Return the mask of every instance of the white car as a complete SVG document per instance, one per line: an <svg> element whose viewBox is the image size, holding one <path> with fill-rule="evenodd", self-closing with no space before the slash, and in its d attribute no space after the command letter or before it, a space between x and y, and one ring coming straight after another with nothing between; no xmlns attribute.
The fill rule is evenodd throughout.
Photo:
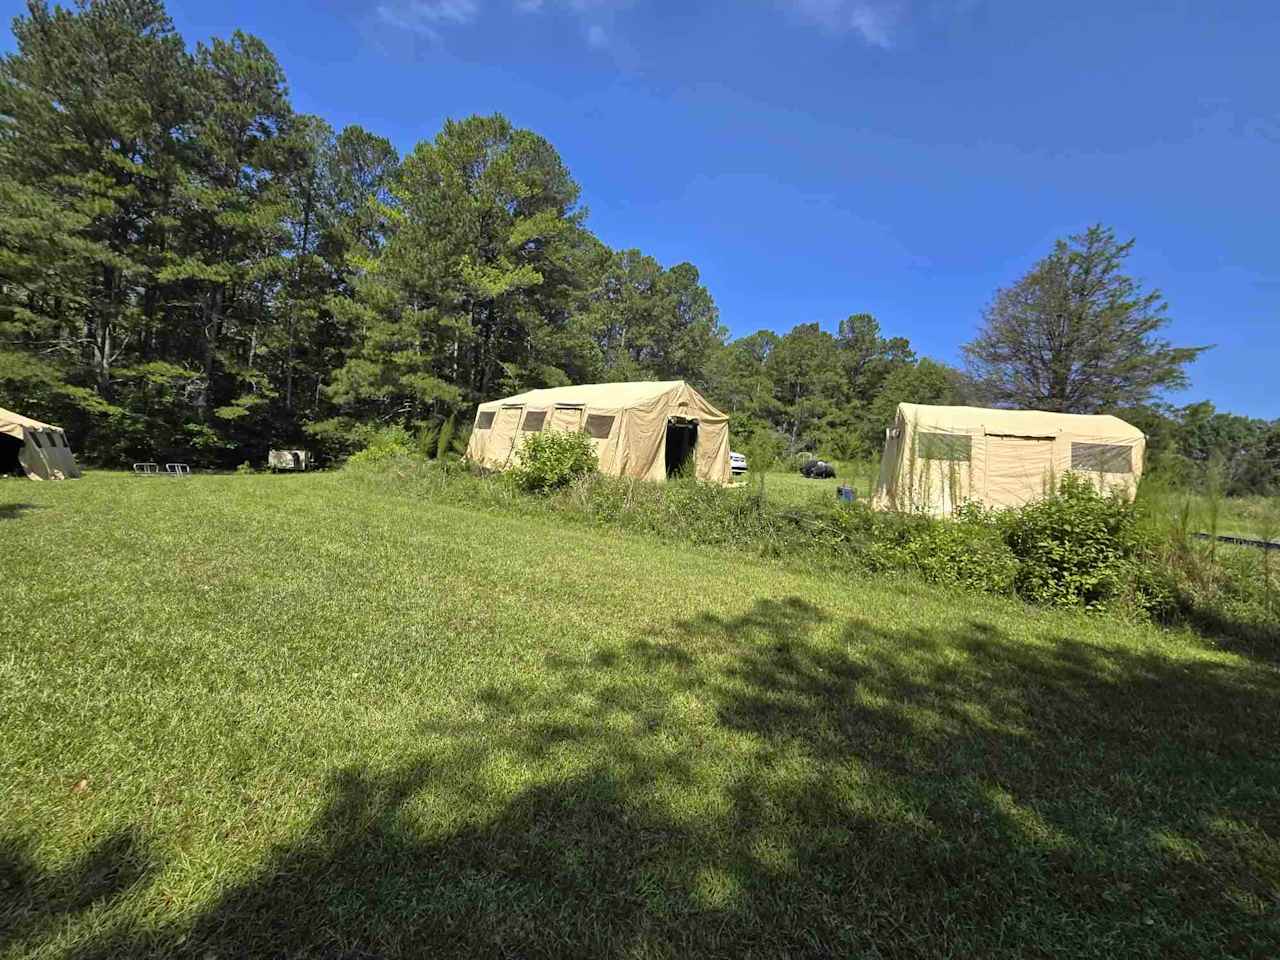
<svg viewBox="0 0 1280 960"><path fill-rule="evenodd" d="M736 476L746 473L748 469L747 458L743 454L731 451L729 455L731 474Z"/></svg>

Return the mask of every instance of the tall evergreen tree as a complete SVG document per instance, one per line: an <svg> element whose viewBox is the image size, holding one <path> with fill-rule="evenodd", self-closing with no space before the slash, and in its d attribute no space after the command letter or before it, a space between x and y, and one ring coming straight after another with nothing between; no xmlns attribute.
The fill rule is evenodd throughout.
<svg viewBox="0 0 1280 960"><path fill-rule="evenodd" d="M28 349L49 361L43 380L63 399L100 409L115 396L116 365L155 334L158 313L157 272L164 258L176 172L174 158L189 115L190 60L162 5L154 0L82 0L73 11L30 0L27 15L13 21L17 50L0 61L0 228L3 245L0 321L7 346Z"/></svg>
<svg viewBox="0 0 1280 960"><path fill-rule="evenodd" d="M558 341L567 328L582 289L577 270L589 243L577 205L578 188L550 144L535 134L513 128L503 117L450 121L433 143L420 144L397 171L384 208L388 224L386 241L376 250L365 249L366 263L355 281L356 297L339 308L356 337L349 358L334 376L330 395L348 415L357 418L410 423L441 416L475 399L530 386L567 381L572 358L564 356Z"/></svg>
<svg viewBox="0 0 1280 960"><path fill-rule="evenodd" d="M1117 240L1112 230L1095 224L1085 232L1057 242L1053 251L1012 287L1000 290L986 312L983 330L963 349L971 372L991 402L998 405L1088 414L1149 401L1163 391L1187 385L1185 369L1206 347L1175 347L1157 335L1169 322L1160 291L1144 291L1139 282L1121 272L1134 244Z"/></svg>

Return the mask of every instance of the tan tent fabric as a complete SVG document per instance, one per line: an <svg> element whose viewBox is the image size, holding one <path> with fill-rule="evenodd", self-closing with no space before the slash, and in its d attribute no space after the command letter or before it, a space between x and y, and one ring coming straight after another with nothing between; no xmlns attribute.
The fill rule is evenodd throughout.
<svg viewBox="0 0 1280 960"><path fill-rule="evenodd" d="M730 479L728 418L684 381L594 384L535 390L479 405L467 451L467 459L493 469L505 469L518 463L520 446L524 436L535 429L569 431L584 430L592 436L602 473L653 480L666 480L666 443L670 421L697 423L697 440L692 456L696 479L727 484Z"/></svg>
<svg viewBox="0 0 1280 960"><path fill-rule="evenodd" d="M878 508L946 515L967 501L994 507L1018 506L1044 496L1056 480L1069 471L1090 478L1100 491L1122 490L1128 497L1134 494L1143 469L1146 436L1137 428L1114 416L1063 414L1051 412L919 405L900 403L893 425L888 428L874 504Z"/></svg>
<svg viewBox="0 0 1280 960"><path fill-rule="evenodd" d="M0 436L13 438L22 444L18 454L18 462L27 476L37 480L75 478L82 475L69 446L65 433L61 428L0 408Z"/></svg>

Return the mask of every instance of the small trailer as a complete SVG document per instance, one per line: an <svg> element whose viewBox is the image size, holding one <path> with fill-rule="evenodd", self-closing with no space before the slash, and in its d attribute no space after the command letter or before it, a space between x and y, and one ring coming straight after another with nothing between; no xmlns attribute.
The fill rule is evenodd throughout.
<svg viewBox="0 0 1280 960"><path fill-rule="evenodd" d="M279 450L271 449L268 456L268 467L272 472L287 471L306 471L310 464L310 456L307 450Z"/></svg>

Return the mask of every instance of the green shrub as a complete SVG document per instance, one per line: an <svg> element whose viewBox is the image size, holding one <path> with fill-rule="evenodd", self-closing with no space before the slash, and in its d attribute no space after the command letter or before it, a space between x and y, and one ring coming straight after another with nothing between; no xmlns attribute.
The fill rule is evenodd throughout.
<svg viewBox="0 0 1280 960"><path fill-rule="evenodd" d="M414 449L414 441L406 429L399 425L389 425L381 428L369 434L364 448L349 457L347 463L351 465L370 465L397 458L412 456Z"/></svg>
<svg viewBox="0 0 1280 960"><path fill-rule="evenodd" d="M237 466L235 472L240 475L247 475L255 473L255 471L251 463L246 460Z"/></svg>
<svg viewBox="0 0 1280 960"><path fill-rule="evenodd" d="M455 417L451 414L440 427L434 454L435 459L444 460L453 454L452 444L455 436L456 424Z"/></svg>
<svg viewBox="0 0 1280 960"><path fill-rule="evenodd" d="M913 573L930 582L955 585L987 593L1012 594L1018 565L992 514L975 507L963 507L953 519L940 519L918 514L904 514L875 511L864 502L837 506L828 514L827 525L843 540L844 552L859 565L874 571Z"/></svg>
<svg viewBox="0 0 1280 960"><path fill-rule="evenodd" d="M432 422L423 422L419 428L416 439L416 447L418 455L424 459L431 459L435 457L438 445L438 440L440 433L440 424Z"/></svg>
<svg viewBox="0 0 1280 960"><path fill-rule="evenodd" d="M911 525L917 532L905 543L904 552L910 569L914 569L930 582L956 585L989 593L1012 594L1021 566L990 515L971 507L962 507L952 520L924 518L925 522Z"/></svg>
<svg viewBox="0 0 1280 960"><path fill-rule="evenodd" d="M546 492L566 487L595 472L598 466L598 457L590 438L584 433L554 432L546 431L527 435L520 449L520 463L512 472L515 481L523 489L534 492Z"/></svg>
<svg viewBox="0 0 1280 960"><path fill-rule="evenodd" d="M1171 596L1166 577L1157 569L1155 545L1142 524L1136 506L1119 493L1103 496L1087 478L1068 473L1062 477L1053 493L1042 500L1000 515L998 522L1017 561L1016 591L1029 602L1057 606L1077 605L1092 608L1121 604L1152 612L1167 606Z"/></svg>

